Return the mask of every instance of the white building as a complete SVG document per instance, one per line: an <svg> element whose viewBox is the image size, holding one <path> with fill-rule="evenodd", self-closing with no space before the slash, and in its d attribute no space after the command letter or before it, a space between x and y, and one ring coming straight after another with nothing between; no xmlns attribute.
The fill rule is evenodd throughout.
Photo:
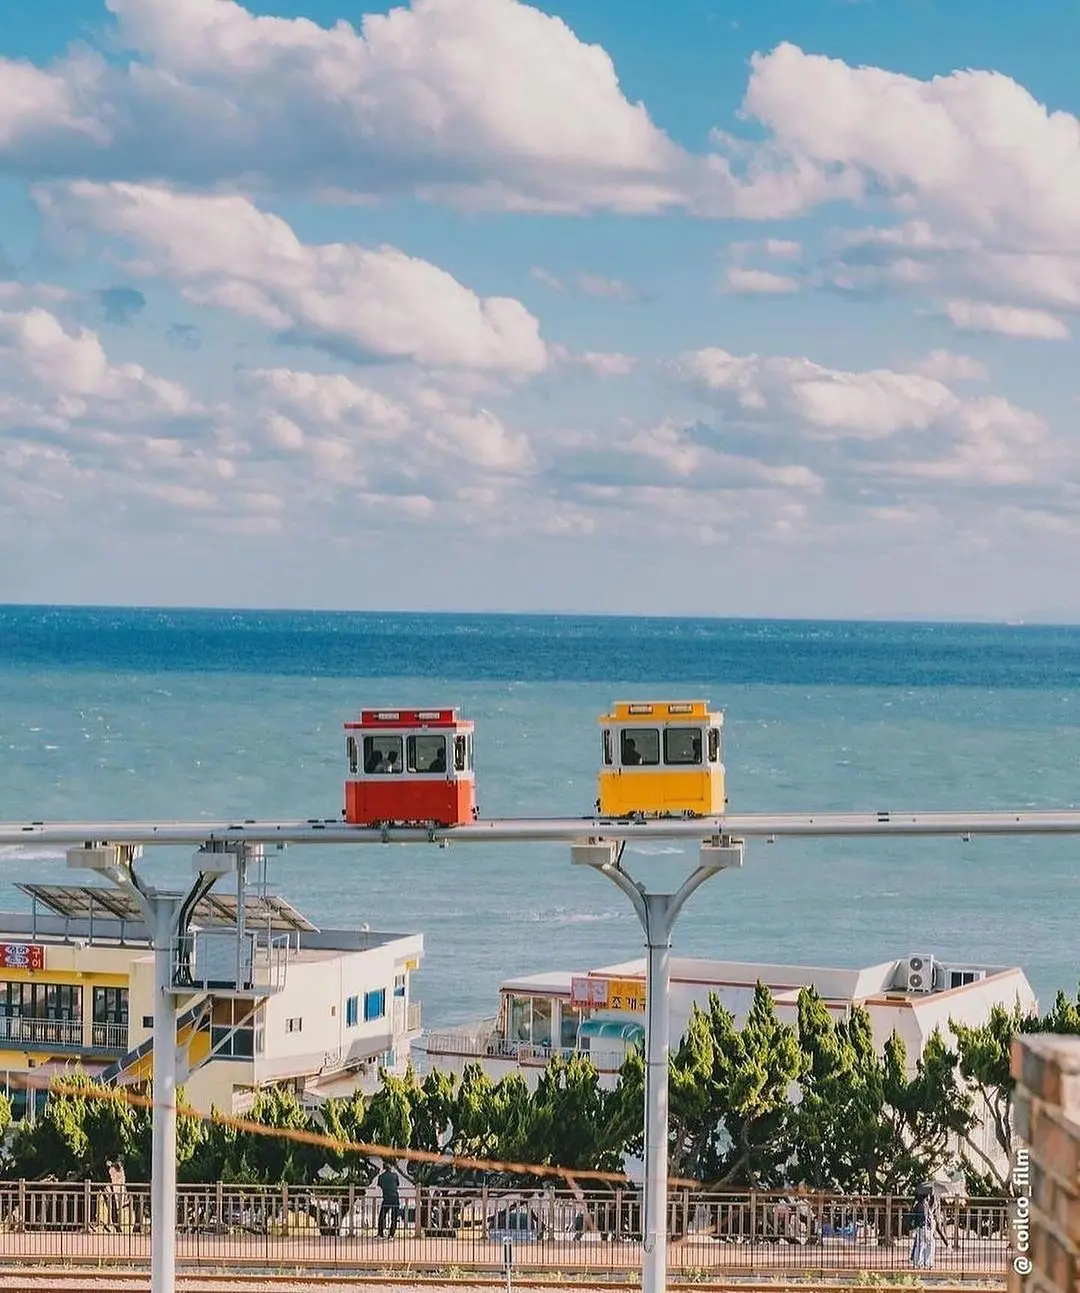
<svg viewBox="0 0 1080 1293"><path fill-rule="evenodd" d="M772 965L671 958L670 1046L676 1046L684 1034L693 1004L707 1010L711 993L733 1014L736 1028L743 1025L758 982L769 988L779 1021L797 1025L797 1001L802 987L813 986L834 1018L845 1019L856 1005L867 1010L879 1055L894 1032L904 1041L910 1069L914 1068L935 1028L950 1041L949 1020L974 1026L986 1022L994 1004L1029 1012L1037 1010L1036 998L1022 969L943 961L928 954L914 954L861 969ZM643 1041L645 1030L645 960L641 959L594 969L585 973L549 972L503 982L498 1015L470 1026L428 1035L424 1043L429 1067L460 1074L466 1064L479 1062L493 1080L516 1071L534 1090L551 1056L587 1052L598 1070L602 1087L613 1088L628 1050ZM972 1142L1000 1172L1006 1168L985 1109L979 1106ZM640 1165L628 1159L627 1168L634 1174Z"/></svg>
<svg viewBox="0 0 1080 1293"><path fill-rule="evenodd" d="M177 995L178 1035L186 1100L199 1110L243 1111L260 1088L287 1083L309 1100L378 1089L380 1068L402 1073L421 1029L420 1002L412 999L411 976L423 959L422 935L321 929L277 896L249 893L245 899L244 932L238 935L235 898L214 893L194 910L190 948L190 988ZM154 960L146 927L119 890L83 885L21 885L33 902L30 913L0 913L0 1090L8 1088L19 1113L26 1104L26 1079L39 1086L75 1061L102 1081L130 1084L148 1079L152 1065Z"/></svg>
<svg viewBox="0 0 1080 1293"><path fill-rule="evenodd" d="M933 1030L939 1026L947 1037L949 1018L972 1025L984 1022L994 1004L1036 1010L1036 998L1022 969L947 962L923 953L859 969L772 965L671 958L671 1045L676 1046L685 1031L693 1003L707 1009L709 994L716 994L741 1027L759 981L770 989L780 1021L797 1023L797 998L802 987L813 986L833 1016L844 1019L856 1004L867 1009L879 1050L895 1031L904 1041L911 1064L916 1062ZM427 1035L424 1044L429 1066L460 1073L466 1063L479 1061L494 1079L517 1070L533 1088L550 1056L588 1050L605 1086L612 1086L629 1047L643 1039L645 1010L645 960L640 959L578 973L550 972L509 980L501 984L499 1014L475 1024Z"/></svg>

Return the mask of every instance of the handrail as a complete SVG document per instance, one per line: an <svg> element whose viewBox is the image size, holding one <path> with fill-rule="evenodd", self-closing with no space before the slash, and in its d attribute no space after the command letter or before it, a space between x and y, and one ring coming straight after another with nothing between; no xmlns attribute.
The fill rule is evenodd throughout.
<svg viewBox="0 0 1080 1293"><path fill-rule="evenodd" d="M0 1042L62 1047L68 1049L127 1050L128 1024L90 1022L86 1024L82 1018L54 1019L20 1015L0 1017Z"/></svg>

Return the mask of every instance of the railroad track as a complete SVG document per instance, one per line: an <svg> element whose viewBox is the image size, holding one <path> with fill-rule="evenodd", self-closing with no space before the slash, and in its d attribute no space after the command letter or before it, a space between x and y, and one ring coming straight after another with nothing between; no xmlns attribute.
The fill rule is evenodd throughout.
<svg viewBox="0 0 1080 1293"><path fill-rule="evenodd" d="M462 1274L455 1278L436 1275L329 1275L178 1272L176 1280L177 1293L341 1293L362 1288L368 1293L398 1293L403 1289L455 1290L460 1293L476 1290L506 1289L506 1279ZM112 1270L103 1267L77 1270L0 1268L0 1290L24 1293L149 1293L150 1281L146 1271ZM711 1290L715 1293L810 1293L846 1293L872 1288L854 1272L849 1280L817 1280L812 1272L787 1273L778 1271L773 1278L743 1278L718 1270L713 1278L682 1282L677 1277L668 1280L668 1290ZM582 1293L627 1293L635 1287L634 1282L561 1277L555 1278L513 1278L512 1285L524 1293L555 1289L574 1289ZM1004 1288L1004 1279L951 1277L925 1281L920 1287L928 1293L996 1293ZM895 1282L894 1272L881 1272L882 1289Z"/></svg>

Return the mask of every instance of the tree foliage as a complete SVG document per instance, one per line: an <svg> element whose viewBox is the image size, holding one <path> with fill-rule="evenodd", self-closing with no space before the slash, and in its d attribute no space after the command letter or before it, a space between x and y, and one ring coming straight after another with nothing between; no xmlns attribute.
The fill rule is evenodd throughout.
<svg viewBox="0 0 1080 1293"><path fill-rule="evenodd" d="M857 1006L838 1019L812 988L801 991L794 1025L779 1021L770 991L758 984L741 1028L714 994L703 1008L693 1007L682 1040L670 1053L669 1140L672 1173L718 1188L798 1186L849 1193L911 1193L918 1180L961 1169L974 1189L997 1192L1007 1189L1007 1157L1012 1148L1010 1049L1016 1034L1035 1030L1080 1034L1080 1001L1061 993L1043 1018L998 1006L977 1027L950 1020L948 1035L936 1030L913 1066L898 1035L876 1042L868 1012ZM402 1075L382 1074L378 1092L306 1105L288 1088L259 1092L247 1118L281 1137L182 1116L178 1119L178 1170L181 1181L262 1184L334 1181L369 1185L380 1167L379 1157L348 1145L424 1151L431 1161L408 1162L408 1175L420 1185L535 1185L512 1165L529 1164L617 1172L643 1148L645 1059L640 1048L630 1051L614 1085L603 1081L586 1053L552 1059L532 1092L518 1072L494 1081L479 1064L467 1064L460 1078L434 1069L421 1080L411 1067ZM151 1113L73 1067L58 1078L38 1121L8 1129L11 1105L0 1096L0 1135L7 1145L4 1173L27 1178L104 1179L110 1163L121 1164L131 1182L148 1179L151 1159ZM290 1131L328 1136L337 1148L288 1137ZM483 1171L456 1163L462 1157L508 1165ZM979 1123L990 1128L989 1150Z"/></svg>

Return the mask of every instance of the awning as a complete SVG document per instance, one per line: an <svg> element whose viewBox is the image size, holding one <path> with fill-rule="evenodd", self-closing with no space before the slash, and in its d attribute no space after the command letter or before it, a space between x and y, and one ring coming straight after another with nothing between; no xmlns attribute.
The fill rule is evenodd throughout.
<svg viewBox="0 0 1080 1293"><path fill-rule="evenodd" d="M629 1043L636 1043L644 1040L645 1030L642 1024L617 1020L591 1018L583 1021L579 1028L578 1035L580 1039L620 1039Z"/></svg>

